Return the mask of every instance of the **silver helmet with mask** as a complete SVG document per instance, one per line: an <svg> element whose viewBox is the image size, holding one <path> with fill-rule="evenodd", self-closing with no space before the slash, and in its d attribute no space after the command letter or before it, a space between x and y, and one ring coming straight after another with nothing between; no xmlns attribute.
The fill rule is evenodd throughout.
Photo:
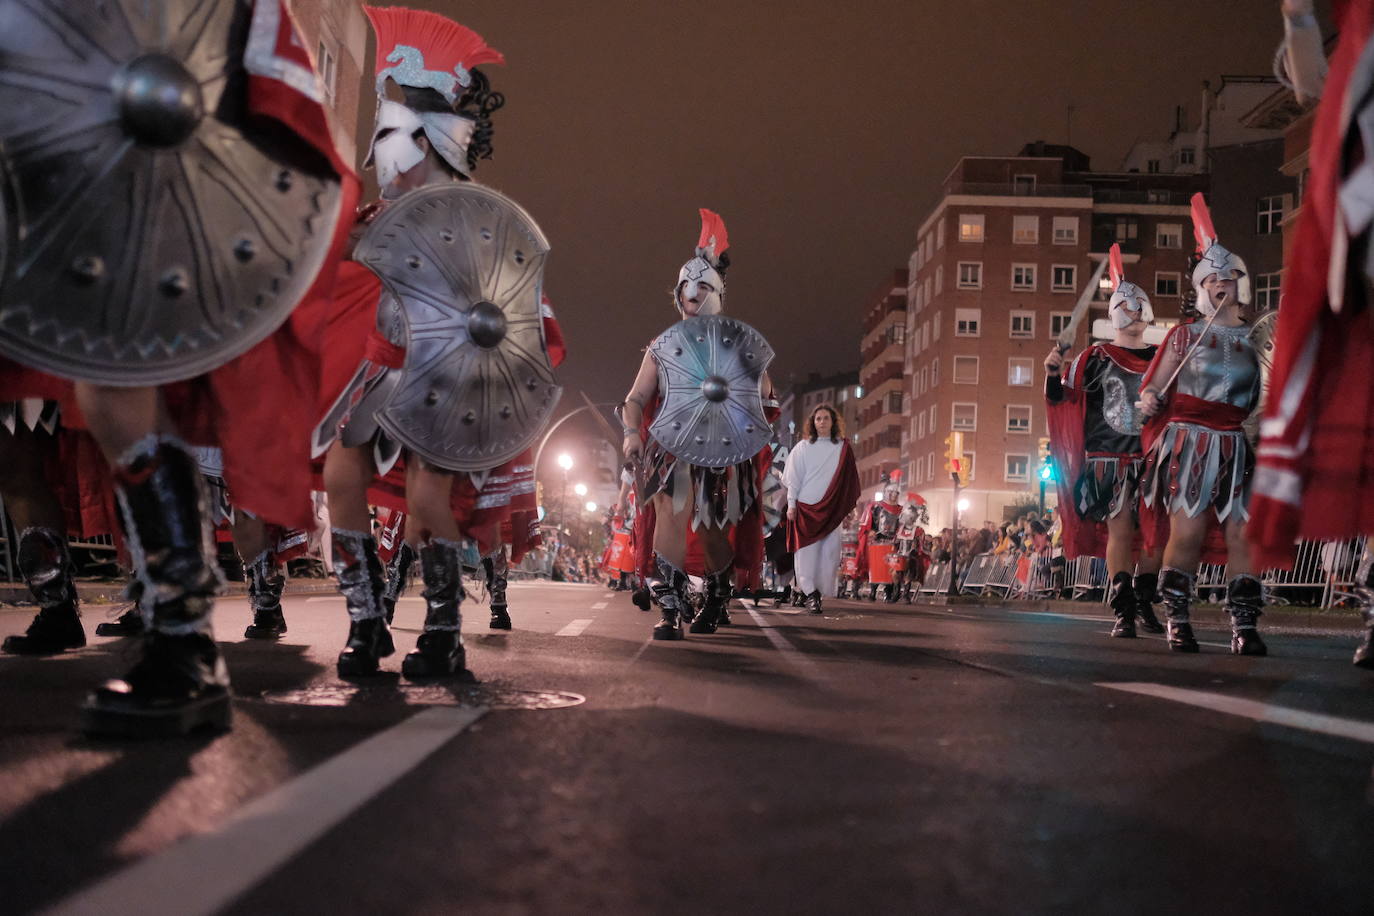
<svg viewBox="0 0 1374 916"><path fill-rule="evenodd" d="M1237 283L1237 299L1240 305L1248 306L1252 299L1252 285L1246 265L1242 258L1219 243L1205 199L1199 191L1192 198L1192 216L1199 260L1192 273L1192 282L1196 295L1196 307L1203 316L1210 317L1216 313L1223 303L1214 302L1204 286L1205 280L1214 275L1224 279L1234 279Z"/></svg>
<svg viewBox="0 0 1374 916"><path fill-rule="evenodd" d="M1109 314L1114 328L1121 330L1129 327L1138 320L1148 325L1154 322L1154 315L1149 298L1143 289L1125 279L1122 255L1119 244L1113 244L1110 250L1109 261L1110 278L1114 288L1109 304Z"/></svg>
<svg viewBox="0 0 1374 916"><path fill-rule="evenodd" d="M693 314L701 316L719 314L723 311L724 275L729 263L727 255L728 239L725 224L719 215L708 209L700 208L702 228L694 256L681 267L674 291L674 303L684 317L690 316L684 304L691 302L698 304Z"/></svg>

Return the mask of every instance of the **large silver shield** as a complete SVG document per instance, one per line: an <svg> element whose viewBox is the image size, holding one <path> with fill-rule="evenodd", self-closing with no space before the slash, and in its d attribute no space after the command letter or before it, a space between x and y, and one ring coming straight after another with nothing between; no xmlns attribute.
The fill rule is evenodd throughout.
<svg viewBox="0 0 1374 916"><path fill-rule="evenodd" d="M114 385L156 385L200 375L250 348L280 326L311 283L324 259L339 215L339 183L319 154L283 126L249 116L246 55L265 40L274 50L276 35L257 34L277 16L276 3L258 3L259 19L250 20L254 5L236 0L0 0L0 350L5 356L56 375Z"/></svg>
<svg viewBox="0 0 1374 916"><path fill-rule="evenodd" d="M649 346L658 367L660 397L664 399L648 432L672 456L698 466L717 468L738 464L752 457L771 440L771 426L765 416L759 388L760 379L775 353L759 332L740 320L720 315L690 317L670 327Z"/></svg>
<svg viewBox="0 0 1374 916"><path fill-rule="evenodd" d="M395 201L371 224L355 249L354 258L373 270L400 302L407 326L406 354L400 384L377 416L380 425L413 452L435 466L458 471L481 471L501 465L529 446L545 426L561 395L548 357L541 314L542 276L549 247L540 228L520 206L496 191L470 182L456 182L418 188Z"/></svg>

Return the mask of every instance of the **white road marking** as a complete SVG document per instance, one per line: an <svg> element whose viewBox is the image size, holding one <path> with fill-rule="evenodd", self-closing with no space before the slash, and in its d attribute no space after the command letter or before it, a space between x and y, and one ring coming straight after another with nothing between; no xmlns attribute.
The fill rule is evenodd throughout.
<svg viewBox="0 0 1374 916"><path fill-rule="evenodd" d="M1374 744L1374 723L1308 712L1237 697L1152 683L1128 682L1118 683L1100 682L1096 686L1174 701L1252 720Z"/></svg>
<svg viewBox="0 0 1374 916"><path fill-rule="evenodd" d="M591 604L591 609L595 610L599 610L604 609L608 606L608 603L604 601L595 603Z"/></svg>
<svg viewBox="0 0 1374 916"><path fill-rule="evenodd" d="M215 831L188 839L143 860L45 910L51 916L96 916L111 913L176 913L188 916L217 913L272 874L484 715L486 708L434 707L419 713L323 763L246 806Z"/></svg>
<svg viewBox="0 0 1374 916"><path fill-rule="evenodd" d="M817 665L807 656L799 650L773 626L767 622L754 608L744 608L774 647L780 651L785 659L804 671L807 677L816 682L824 679Z"/></svg>
<svg viewBox="0 0 1374 916"><path fill-rule="evenodd" d="M575 619L560 630L554 635L559 636L578 636L591 625L594 621L593 619Z"/></svg>

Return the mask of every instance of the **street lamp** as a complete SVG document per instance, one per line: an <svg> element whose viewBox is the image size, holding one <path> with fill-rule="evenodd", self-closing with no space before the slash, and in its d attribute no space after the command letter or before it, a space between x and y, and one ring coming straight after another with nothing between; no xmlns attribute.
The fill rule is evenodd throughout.
<svg viewBox="0 0 1374 916"><path fill-rule="evenodd" d="M579 498L587 496L588 489L586 485L581 482L573 487L575 493Z"/></svg>
<svg viewBox="0 0 1374 916"><path fill-rule="evenodd" d="M595 513L598 507L597 503L593 501L589 501L585 503L585 508L588 513Z"/></svg>
<svg viewBox="0 0 1374 916"><path fill-rule="evenodd" d="M957 508L961 513L968 510L969 506L969 502L966 498L961 498L957 504Z"/></svg>

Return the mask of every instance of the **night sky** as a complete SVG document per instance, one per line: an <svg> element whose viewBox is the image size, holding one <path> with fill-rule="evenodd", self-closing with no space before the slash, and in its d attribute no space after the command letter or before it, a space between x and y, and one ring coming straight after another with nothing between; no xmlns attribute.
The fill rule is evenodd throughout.
<svg viewBox="0 0 1374 916"><path fill-rule="evenodd" d="M961 155L1012 155L1028 140L1066 141L1066 107L1073 104L1072 143L1091 155L1096 169L1116 169L1134 138L1167 135L1178 103L1196 115L1203 81L1225 74L1266 75L1282 31L1278 0L1198 3L1193 0L1118 3L1003 0L813 2L809 0L707 0L681 5L628 0L464 3L416 2L474 28L507 56L507 66L485 68L508 103L495 117L495 158L481 164L476 177L521 201L542 225L553 247L545 282L571 350L561 372L568 406L580 388L597 400L619 400L630 385L643 345L676 319L668 293L699 232L698 206L714 208L726 219L732 244L726 310L761 330L777 350L774 378L857 368L860 313L888 270L906 265L918 225L937 201L940 184Z"/></svg>

